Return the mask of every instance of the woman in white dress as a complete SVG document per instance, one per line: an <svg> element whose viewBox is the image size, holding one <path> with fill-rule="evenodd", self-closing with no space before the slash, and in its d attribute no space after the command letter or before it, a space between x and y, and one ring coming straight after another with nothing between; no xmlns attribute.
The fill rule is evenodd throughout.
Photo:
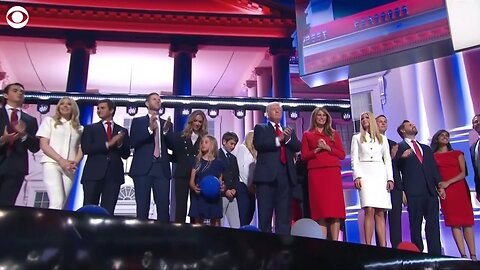
<svg viewBox="0 0 480 270"><path fill-rule="evenodd" d="M365 213L364 227L365 243L370 245L372 240L374 223L378 238L377 240L380 246L385 247L386 245L385 211L391 209L390 190L394 187L391 158L387 138L378 131L374 115L370 112L363 112L360 118L360 133L353 136L351 146L351 162L355 187L359 190L361 206Z"/></svg>
<svg viewBox="0 0 480 270"><path fill-rule="evenodd" d="M36 135L40 138L40 147L43 151L44 155L41 161L43 168L43 180L46 186L47 192L49 199L49 208L54 209L63 209L71 189L77 167L83 156L80 146L80 139L84 128L80 125L79 118L79 109L77 104L72 98L64 97L57 103L55 114L51 117L46 117L42 122Z"/></svg>
<svg viewBox="0 0 480 270"><path fill-rule="evenodd" d="M253 137L254 133L253 130L246 134L244 142L236 148L236 154L239 171L240 184L242 187L237 188L237 201L239 205L240 222L242 226L250 224L252 219L255 208L255 197L252 184L253 182L253 174L256 162L257 151L255 149L253 145Z"/></svg>

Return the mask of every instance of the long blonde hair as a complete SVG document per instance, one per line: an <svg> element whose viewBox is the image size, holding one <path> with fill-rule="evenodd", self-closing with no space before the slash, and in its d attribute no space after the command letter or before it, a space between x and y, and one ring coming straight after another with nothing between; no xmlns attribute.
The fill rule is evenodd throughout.
<svg viewBox="0 0 480 270"><path fill-rule="evenodd" d="M366 137L366 132L367 132L363 127L361 120L362 116L366 114L369 118L369 132L370 136L373 140L374 141L378 141L379 145L383 143L383 139L381 134L378 129L374 115L370 112L363 112L360 116L360 125L361 135L360 140L363 144L363 142L367 142Z"/></svg>
<svg viewBox="0 0 480 270"><path fill-rule="evenodd" d="M182 137L189 138L190 138L193 131L193 127L192 126L194 119L195 121L196 116L200 115L203 119L203 122L198 134L200 138L204 136L204 135L208 133L208 128L206 116L204 112L200 110L195 110L188 116L187 123L184 128L182 132Z"/></svg>
<svg viewBox="0 0 480 270"><path fill-rule="evenodd" d="M247 133L245 137L244 142L245 143L243 143L252 155L256 161L257 155L257 151L254 147L253 143L254 131L252 130L248 132Z"/></svg>
<svg viewBox="0 0 480 270"><path fill-rule="evenodd" d="M55 122L54 126L55 128L59 125L63 124L61 121L62 116L60 112L60 104L65 101L70 101L72 105L72 114L70 120L71 126L77 131L79 131L80 127L79 114L79 108L77 103L72 99L68 97L64 97L59 100L57 104L55 113L52 118Z"/></svg>
<svg viewBox="0 0 480 270"><path fill-rule="evenodd" d="M210 135L204 135L206 136L202 137L202 140L206 139L210 140L210 149L207 151L215 158L213 159L217 159L218 155L218 144L216 138ZM200 145L199 151L196 158L196 162L194 168L197 169L199 168L201 160L205 154L202 151L201 147Z"/></svg>
<svg viewBox="0 0 480 270"><path fill-rule="evenodd" d="M313 110L313 111L311 115L310 125L309 130L311 131L315 130L318 126L316 122L316 117L319 112L323 112L327 117L327 119L323 129L324 134L328 136L331 140L334 140L334 130L332 127L332 118L328 111L323 107L318 107Z"/></svg>

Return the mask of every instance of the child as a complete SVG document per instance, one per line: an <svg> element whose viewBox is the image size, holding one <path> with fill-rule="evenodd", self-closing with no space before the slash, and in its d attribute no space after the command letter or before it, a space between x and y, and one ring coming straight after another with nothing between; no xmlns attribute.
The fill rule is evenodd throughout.
<svg viewBox="0 0 480 270"><path fill-rule="evenodd" d="M223 183L222 179L224 168L224 163L218 159L218 145L216 139L210 135L205 135L202 139L200 145L200 149L191 172L190 183L189 182L190 187L194 192L191 197L191 201L189 215L193 219L195 224L203 224L205 219L210 219L210 225L215 226L220 226L220 219L223 217L222 212L222 202L221 197L213 201L205 199L200 193L199 183L202 178L206 176L214 176L218 178L221 184L221 192L223 192Z"/></svg>
<svg viewBox="0 0 480 270"><path fill-rule="evenodd" d="M235 148L239 140L236 133L230 131L223 134L222 139L222 148L219 149L219 159L224 162L225 170L223 174L223 178L225 185L225 192L223 198L223 212L228 221L230 228L239 228L241 224L240 223L239 207L237 197L237 192L239 184L239 168L236 157L231 153ZM222 219L222 226L224 222L224 219Z"/></svg>

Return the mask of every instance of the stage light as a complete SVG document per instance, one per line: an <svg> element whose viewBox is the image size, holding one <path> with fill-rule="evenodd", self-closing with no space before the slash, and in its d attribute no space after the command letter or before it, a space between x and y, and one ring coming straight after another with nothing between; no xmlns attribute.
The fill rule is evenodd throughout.
<svg viewBox="0 0 480 270"><path fill-rule="evenodd" d="M351 113L349 112L342 112L342 119L346 121L352 120L351 119Z"/></svg>
<svg viewBox="0 0 480 270"><path fill-rule="evenodd" d="M298 119L299 115L299 112L297 111L289 111L289 117L293 120L294 120Z"/></svg>
<svg viewBox="0 0 480 270"><path fill-rule="evenodd" d="M209 117L214 118L218 116L219 112L219 110L215 108L210 108L212 109L208 109L208 113Z"/></svg>
<svg viewBox="0 0 480 270"><path fill-rule="evenodd" d="M190 115L191 111L191 109L189 108L182 108L182 115L185 116L186 116Z"/></svg>
<svg viewBox="0 0 480 270"><path fill-rule="evenodd" d="M126 107L126 111L130 116L134 116L136 115L138 111L138 107L134 105L129 105Z"/></svg>
<svg viewBox="0 0 480 270"><path fill-rule="evenodd" d="M243 109L237 109L234 111L234 115L239 119L242 119L245 115L245 110Z"/></svg>
<svg viewBox="0 0 480 270"><path fill-rule="evenodd" d="M38 103L37 106L37 111L42 114L47 114L50 110L50 105L46 103Z"/></svg>
<svg viewBox="0 0 480 270"><path fill-rule="evenodd" d="M159 116L161 116L165 113L165 109L162 107L161 107L158 112Z"/></svg>

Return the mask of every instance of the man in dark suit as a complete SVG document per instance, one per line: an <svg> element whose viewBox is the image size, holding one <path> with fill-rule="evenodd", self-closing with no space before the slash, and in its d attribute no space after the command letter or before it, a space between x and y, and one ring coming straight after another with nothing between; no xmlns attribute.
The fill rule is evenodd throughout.
<svg viewBox="0 0 480 270"><path fill-rule="evenodd" d="M429 254L441 255L440 229L439 226L439 207L438 196L444 197L446 191L437 187L441 179L434 159L432 150L429 146L419 143L414 139L418 132L416 126L408 120L404 120L402 124L397 129L398 133L404 140L399 143L398 149L394 161L402 176L403 187L406 197L406 203L409 215L411 240L422 252L424 247L421 234L422 222L424 218L426 221L425 231Z"/></svg>
<svg viewBox="0 0 480 270"><path fill-rule="evenodd" d="M0 205L4 205L13 206L20 190L25 177L28 173L28 151L35 153L39 151L39 139L35 136L38 129L37 120L32 116L22 111L22 107L24 100L24 88L22 84L18 83L14 83L6 86L3 90L3 95L5 102L4 106L0 110L0 131L2 134L0 137Z"/></svg>
<svg viewBox="0 0 480 270"><path fill-rule="evenodd" d="M403 196L402 183L399 170L398 169L392 161L393 170L394 188L390 192L391 197L392 209L388 211L388 219L391 247L396 248L401 241L402 243L402 227L401 223L402 211L402 200ZM386 131L388 128L388 121L385 115L380 115L376 117L376 122L380 133L385 135ZM388 139L392 160L396 154L398 149L398 145L395 141Z"/></svg>
<svg viewBox="0 0 480 270"><path fill-rule="evenodd" d="M225 166L225 169L223 173L223 179L225 187L224 197L222 199L224 218L226 217L231 228L240 228L240 206L238 200L238 190L240 174L236 156L231 153L235 148L239 139L237 134L229 131L222 135L222 146L219 150L218 155L218 159L224 162Z"/></svg>
<svg viewBox="0 0 480 270"><path fill-rule="evenodd" d="M480 202L480 138L476 140L476 141L470 148L470 152L472 163L474 170L474 178L476 195L476 199ZM477 133L480 137L480 114L478 114L473 117L472 122L472 127Z"/></svg>
<svg viewBox="0 0 480 270"><path fill-rule="evenodd" d="M170 156L168 155L167 148L172 150L173 140L172 125L170 118L166 121L159 118L159 111L161 107L161 97L156 93L151 93L147 96L145 104L148 110L148 115L134 118L132 121L130 132L130 138L131 146L134 150L133 158L129 174L133 178L135 189L135 193L137 208L137 218L144 219L148 219L151 198L150 194L152 189L157 212L157 220L165 222L169 222L169 198L171 171L170 166Z"/></svg>
<svg viewBox="0 0 480 270"><path fill-rule="evenodd" d="M112 121L116 110L115 104L109 99L99 100L97 107L97 113L101 121L85 127L81 140L81 145L83 153L88 155L83 172L81 183L83 184L84 196L84 205L98 205L101 197L101 202L100 206L106 209L109 213L113 215L121 185L124 183L124 168L122 158L127 159L130 155L130 151L128 131Z"/></svg>
<svg viewBox="0 0 480 270"><path fill-rule="evenodd" d="M266 124L257 124L254 129L254 135L253 144L258 153L256 166L254 172L254 184L256 184L256 192L258 205L259 227L262 232L272 232L271 224L273 213L275 211L275 233L290 235L292 193L292 188L296 182L296 171L294 163L296 152L300 151L301 145L295 134L294 130L288 127L283 128L279 125L283 114L282 108L278 102L274 102L267 105L266 110L268 121Z"/></svg>

